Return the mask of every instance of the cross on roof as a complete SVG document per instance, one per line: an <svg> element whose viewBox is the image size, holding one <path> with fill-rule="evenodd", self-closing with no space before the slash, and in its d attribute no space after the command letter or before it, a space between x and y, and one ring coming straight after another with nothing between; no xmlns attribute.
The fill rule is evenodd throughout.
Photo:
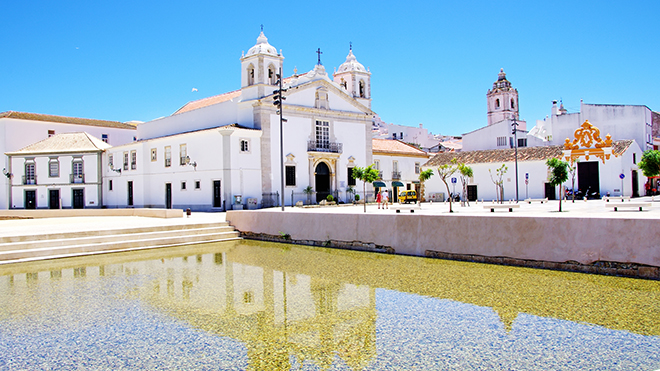
<svg viewBox="0 0 660 371"><path fill-rule="evenodd" d="M316 64L321 65L322 65L321 60L321 55L322 53L319 47L316 52L318 55L318 63Z"/></svg>
<svg viewBox="0 0 660 371"><path fill-rule="evenodd" d="M263 24L261 24L261 32L263 32Z"/></svg>
<svg viewBox="0 0 660 371"><path fill-rule="evenodd" d="M353 51L352 50L352 42L349 42L349 50Z"/></svg>

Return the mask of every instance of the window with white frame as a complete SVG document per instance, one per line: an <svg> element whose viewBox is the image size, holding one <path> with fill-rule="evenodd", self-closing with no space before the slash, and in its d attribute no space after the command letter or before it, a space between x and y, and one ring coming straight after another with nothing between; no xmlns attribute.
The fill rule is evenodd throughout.
<svg viewBox="0 0 660 371"><path fill-rule="evenodd" d="M415 162L415 174L420 174L420 164L419 162Z"/></svg>
<svg viewBox="0 0 660 371"><path fill-rule="evenodd" d="M84 183L83 162L82 158L77 157L73 159L72 164L72 183Z"/></svg>
<svg viewBox="0 0 660 371"><path fill-rule="evenodd" d="M59 161L57 157L52 157L54 158L49 158L49 177L59 177Z"/></svg>
<svg viewBox="0 0 660 371"><path fill-rule="evenodd" d="M137 164L137 157L136 150L132 150L130 154L131 154L131 170L136 170Z"/></svg>
<svg viewBox="0 0 660 371"><path fill-rule="evenodd" d="M347 170L347 182L348 186L355 186L356 184L356 180L353 176L353 171L354 167L348 167Z"/></svg>
<svg viewBox="0 0 660 371"><path fill-rule="evenodd" d="M186 181L182 181L181 184L181 190L186 190L187 188L187 186Z"/></svg>
<svg viewBox="0 0 660 371"><path fill-rule="evenodd" d="M377 170L380 170L380 162L379 160L375 160L374 162L374 166L373 168Z"/></svg>
<svg viewBox="0 0 660 371"><path fill-rule="evenodd" d="M108 143L108 134L102 134L102 138L101 138L103 142Z"/></svg>
<svg viewBox="0 0 660 371"><path fill-rule="evenodd" d="M245 153L249 153L250 144L248 139L241 139L240 142L240 152Z"/></svg>
<svg viewBox="0 0 660 371"><path fill-rule="evenodd" d="M286 186L295 186L296 184L296 167L294 166L289 165L285 166L285 180Z"/></svg>
<svg viewBox="0 0 660 371"><path fill-rule="evenodd" d="M164 146L164 166L166 167L170 167L171 165L171 148L170 146L166 146L165 148Z"/></svg>
<svg viewBox="0 0 660 371"><path fill-rule="evenodd" d="M48 136L49 138L55 135L55 130L48 130Z"/></svg>
<svg viewBox="0 0 660 371"><path fill-rule="evenodd" d="M115 168L114 167L114 159L112 154L109 154L108 157L108 164L111 169Z"/></svg>
<svg viewBox="0 0 660 371"><path fill-rule="evenodd" d="M507 144L507 137L503 136L504 137L498 137L496 138L497 142L497 146L506 146Z"/></svg>
<svg viewBox="0 0 660 371"><path fill-rule="evenodd" d="M108 183L108 189L109 191L113 191L113 181L110 179Z"/></svg>
<svg viewBox="0 0 660 371"><path fill-rule="evenodd" d="M24 184L36 184L36 166L34 160L35 159L26 159L25 166L25 176L24 174L25 179Z"/></svg>
<svg viewBox="0 0 660 371"><path fill-rule="evenodd" d="M157 150L156 148L152 148L151 151L151 161L153 162L157 161Z"/></svg>
<svg viewBox="0 0 660 371"><path fill-rule="evenodd" d="M195 190L201 190L201 181L199 180L195 180L194 187L195 185Z"/></svg>
<svg viewBox="0 0 660 371"><path fill-rule="evenodd" d="M323 121L317 120L316 123L315 133L316 143L316 148L329 149L329 121Z"/></svg>
<svg viewBox="0 0 660 371"><path fill-rule="evenodd" d="M123 164L123 170L128 170L129 162L129 152L124 152L123 155L124 159Z"/></svg>
<svg viewBox="0 0 660 371"><path fill-rule="evenodd" d="M187 145L185 144L180 144L180 165L186 165L187 163L186 158L187 160Z"/></svg>

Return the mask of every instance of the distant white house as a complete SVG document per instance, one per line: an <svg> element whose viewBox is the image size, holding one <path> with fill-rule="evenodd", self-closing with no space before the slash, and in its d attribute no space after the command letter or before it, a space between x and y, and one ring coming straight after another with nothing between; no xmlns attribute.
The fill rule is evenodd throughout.
<svg viewBox="0 0 660 371"><path fill-rule="evenodd" d="M419 194L420 190L419 174L422 166L429 160L429 155L422 150L413 146L398 140L378 139L373 139L373 149L374 167L379 171L381 180L385 183L386 187L395 195L402 190L416 190Z"/></svg>
<svg viewBox="0 0 660 371"><path fill-rule="evenodd" d="M27 209L46 208L54 209L67 208L100 208L103 198L102 175L103 152L111 146L87 133L66 133L56 134L51 137L25 147L17 151L7 153L10 176L9 198L11 208L23 208Z"/></svg>
<svg viewBox="0 0 660 371"><path fill-rule="evenodd" d="M111 145L118 145L132 142L136 134L136 129L135 125L120 122L39 114L11 111L0 113L0 153L14 152L60 133L85 132ZM3 155L2 167L4 176L0 182L0 209L11 208L9 192L10 180L13 170L9 170L9 158ZM23 207L22 202L16 207Z"/></svg>

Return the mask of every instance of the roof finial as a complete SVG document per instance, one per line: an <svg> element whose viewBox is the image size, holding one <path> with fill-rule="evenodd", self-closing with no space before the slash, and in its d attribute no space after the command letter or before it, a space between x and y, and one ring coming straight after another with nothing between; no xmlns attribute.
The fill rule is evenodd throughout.
<svg viewBox="0 0 660 371"><path fill-rule="evenodd" d="M321 60L321 55L322 53L319 47L316 52L318 55L318 63L316 64L321 65L322 65Z"/></svg>
<svg viewBox="0 0 660 371"><path fill-rule="evenodd" d="M261 25L260 29L261 27L261 32L263 32L263 29L264 27L262 23Z"/></svg>

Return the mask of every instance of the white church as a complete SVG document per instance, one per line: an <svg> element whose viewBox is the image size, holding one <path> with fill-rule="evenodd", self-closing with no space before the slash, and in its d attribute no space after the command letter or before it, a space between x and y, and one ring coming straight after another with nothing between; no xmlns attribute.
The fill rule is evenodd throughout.
<svg viewBox="0 0 660 371"><path fill-rule="evenodd" d="M283 80L283 88L287 89L282 109L285 121L281 130L278 109L274 104L274 92L278 87L278 75L283 69L284 58L261 31L256 44L240 57L240 89L188 103L169 116L140 124L137 128L137 141L114 147L105 152L107 167L103 168L104 188L103 204L108 207L142 207L187 208L202 211L265 207L280 204L282 179L280 140L283 144L284 204L289 205L297 202L308 186L314 190L319 200L330 194L343 200L351 180L352 167L372 164L372 122L370 72L358 62L351 49L344 63L330 77L320 60L308 73L294 75Z"/></svg>

